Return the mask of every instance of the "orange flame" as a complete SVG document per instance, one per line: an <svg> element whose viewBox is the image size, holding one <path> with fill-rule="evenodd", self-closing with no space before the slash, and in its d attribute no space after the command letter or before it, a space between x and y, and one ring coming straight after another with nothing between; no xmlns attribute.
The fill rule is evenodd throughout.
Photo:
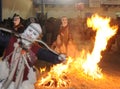
<svg viewBox="0 0 120 89"><path fill-rule="evenodd" d="M44 68L40 68L40 73L45 72L46 68L45 66Z"/></svg>
<svg viewBox="0 0 120 89"><path fill-rule="evenodd" d="M88 18L87 23L88 27L92 27L94 31L95 29L96 31L96 36L95 41L94 48L92 52L92 53L87 55L87 59L85 63L83 64L84 72L89 75L93 77L94 78L101 78L102 76L101 70L100 69L97 64L100 62L101 56L101 51L105 50L107 43L108 39L114 35L115 35L115 34L117 30L117 26L110 27L109 22L110 24L110 18L103 18L97 15L94 15L90 18Z"/></svg>
<svg viewBox="0 0 120 89"><path fill-rule="evenodd" d="M90 53L92 54L90 54L87 49L86 51L85 49L81 51L81 52L77 54L77 52L76 53L77 55L76 55L74 59L70 57L68 58L67 59L66 63L59 64L52 67L50 71L46 77L41 79L37 81L37 85L36 85L38 89L39 89L40 86L53 87L63 87L68 86L70 82L69 79L66 78L67 73L73 71L74 71L75 74L77 72L79 75L79 71L80 73L84 72L90 76L92 76L94 78L102 78L102 75L101 70L98 65L98 62L99 64L101 58L101 54L100 54L102 50L105 50L107 43L108 39L113 36L116 32L117 31L117 27L116 26L110 27L109 22L110 22L110 18L103 18L97 15L94 15L90 18L88 18L87 23L88 27L92 27L94 31L95 29L96 31L96 35L94 47L92 52ZM78 54L79 54L80 54L79 57ZM77 71L76 70L77 68Z"/></svg>
<svg viewBox="0 0 120 89"><path fill-rule="evenodd" d="M38 85L36 86L40 86L44 85L42 86L53 87L61 87L65 86L63 87L68 86L68 80L65 80L65 76L63 75L69 70L67 70L69 66L70 62L73 62L71 60L73 59L69 58L69 61L65 64L58 64L55 66L51 68L50 72L49 72L47 77L43 78L39 81L38 80Z"/></svg>

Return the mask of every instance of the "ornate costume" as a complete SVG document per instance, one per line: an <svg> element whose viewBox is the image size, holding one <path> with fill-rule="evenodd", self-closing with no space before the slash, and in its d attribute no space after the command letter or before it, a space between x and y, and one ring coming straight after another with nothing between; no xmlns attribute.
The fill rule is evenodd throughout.
<svg viewBox="0 0 120 89"><path fill-rule="evenodd" d="M28 28L22 34L20 38L18 38L14 36L11 37L8 44L7 48L5 49L5 53L3 59L4 60L0 62L0 72L1 70L0 77L0 89L34 89L34 84L36 81L36 75L33 66L37 59L39 59L47 61L55 64L60 63L65 59L62 57L58 57L61 56L54 53L49 50L42 48L36 43L33 42L40 36L38 35L42 33L41 27L38 24L34 23L33 23L28 26Z"/></svg>

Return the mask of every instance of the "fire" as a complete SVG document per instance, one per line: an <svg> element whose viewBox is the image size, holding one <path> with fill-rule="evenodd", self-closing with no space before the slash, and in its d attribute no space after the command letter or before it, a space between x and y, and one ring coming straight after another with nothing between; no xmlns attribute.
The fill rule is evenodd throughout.
<svg viewBox="0 0 120 89"><path fill-rule="evenodd" d="M40 72L43 73L41 72L45 72L46 68L45 66L44 68L40 68Z"/></svg>
<svg viewBox="0 0 120 89"><path fill-rule="evenodd" d="M99 61L100 63L101 55L101 51L105 50L107 43L108 39L114 35L115 35L115 34L117 30L117 26L110 27L110 18L103 18L97 15L94 15L90 18L88 18L87 23L88 27L92 27L93 30L96 30L96 36L95 41L94 48L92 52L92 53L87 55L87 59L85 63L83 64L84 72L89 75L93 77L94 78L101 78L102 76L101 70L98 66Z"/></svg>
<svg viewBox="0 0 120 89"><path fill-rule="evenodd" d="M42 77L41 79L37 81L36 85L37 89L39 89L40 86L47 87L65 87L69 86L70 82L69 78L68 78L67 74L72 71L74 73L78 73L79 77L80 72L82 74L84 73L88 75L93 77L94 79L97 78L102 78L102 75L101 70L98 65L102 56L101 55L101 51L105 50L107 43L107 42L110 38L111 37L116 34L117 28L118 27L114 26L110 27L109 22L110 24L110 18L103 18L97 15L94 15L90 18L88 18L87 23L88 27L92 27L92 29L96 31L96 35L94 45L93 51L90 54L88 50L85 50L85 49L78 53L78 55L73 58L74 57L68 57L66 63L58 64L52 67L48 73L49 74L45 77ZM42 70L41 68L40 72L44 71L44 69ZM75 49L77 50L76 47ZM77 75L76 77L78 77ZM76 53L77 55L77 52Z"/></svg>
<svg viewBox="0 0 120 89"><path fill-rule="evenodd" d="M69 80L67 78L66 73L68 72L67 68L68 69L70 62L72 62L72 59L71 58L67 58L70 60L66 62L68 63L64 64L65 63L61 64L57 64L56 66L52 67L50 71L47 76L48 77L43 78L39 81L38 82L37 86L39 87L39 86L54 87L64 87L69 85L68 82L69 84Z"/></svg>

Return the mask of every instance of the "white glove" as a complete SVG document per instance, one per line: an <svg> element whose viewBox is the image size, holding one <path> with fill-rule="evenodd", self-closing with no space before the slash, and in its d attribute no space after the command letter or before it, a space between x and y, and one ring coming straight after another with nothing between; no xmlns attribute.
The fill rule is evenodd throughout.
<svg viewBox="0 0 120 89"><path fill-rule="evenodd" d="M58 57L59 60L62 61L66 61L66 55L62 54L61 53Z"/></svg>

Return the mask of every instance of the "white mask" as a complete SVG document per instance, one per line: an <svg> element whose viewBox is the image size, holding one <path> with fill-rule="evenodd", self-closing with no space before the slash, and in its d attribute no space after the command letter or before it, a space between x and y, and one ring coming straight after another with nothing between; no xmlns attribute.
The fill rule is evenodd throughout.
<svg viewBox="0 0 120 89"><path fill-rule="evenodd" d="M42 35L42 30L39 24L35 23L31 23L33 24L30 24L24 32L24 34L23 32L21 36L23 36L21 37L29 40L31 41L30 43L29 41L22 39L22 43L24 43L26 45L30 45L31 43L32 41L33 43L40 35L41 33Z"/></svg>

